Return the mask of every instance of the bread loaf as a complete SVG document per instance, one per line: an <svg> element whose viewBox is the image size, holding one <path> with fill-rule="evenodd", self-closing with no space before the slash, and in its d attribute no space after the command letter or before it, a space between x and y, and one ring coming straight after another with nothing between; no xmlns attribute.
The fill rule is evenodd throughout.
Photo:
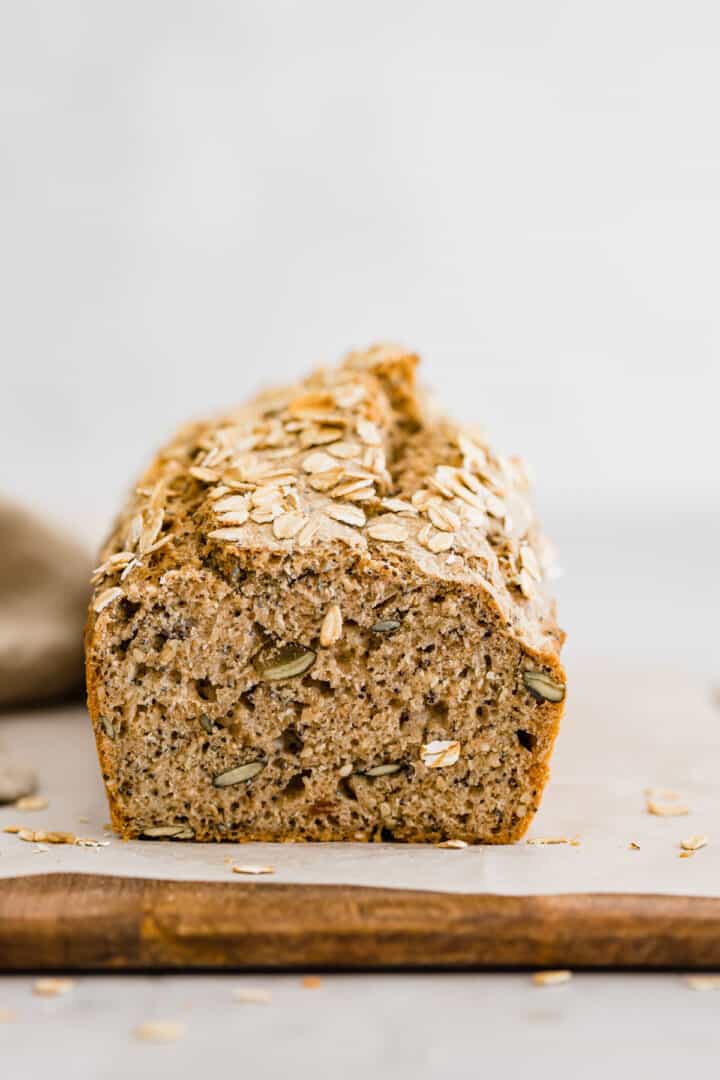
<svg viewBox="0 0 720 1080"><path fill-rule="evenodd" d="M530 506L526 476L519 459L495 456L482 433L460 427L438 412L415 387L416 357L394 347L380 346L348 356L338 368L317 371L298 386L266 393L226 417L187 425L156 457L121 515L101 555L86 635L88 697L114 828L125 837L213 840L359 840L509 842L523 836L539 803L565 698L565 676L558 657L563 638L545 585L546 547Z"/></svg>

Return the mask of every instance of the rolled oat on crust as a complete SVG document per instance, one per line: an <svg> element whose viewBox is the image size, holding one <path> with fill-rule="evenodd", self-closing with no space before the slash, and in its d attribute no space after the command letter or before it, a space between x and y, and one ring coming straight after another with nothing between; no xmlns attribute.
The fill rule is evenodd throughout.
<svg viewBox="0 0 720 1080"><path fill-rule="evenodd" d="M140 481L101 552L86 634L88 697L114 828L124 836L179 840L359 840L511 842L524 835L539 804L564 703L566 679L558 656L563 639L545 583L547 548L531 508L526 474L519 459L496 456L483 435L443 417L415 387L416 357L397 347L379 346L349 355L338 368L319 370L297 386L268 392L222 418L189 424L160 452Z"/></svg>

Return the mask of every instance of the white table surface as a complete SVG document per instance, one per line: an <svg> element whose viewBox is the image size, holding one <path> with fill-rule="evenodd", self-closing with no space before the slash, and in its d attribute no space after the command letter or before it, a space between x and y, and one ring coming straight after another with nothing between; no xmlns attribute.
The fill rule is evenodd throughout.
<svg viewBox="0 0 720 1080"><path fill-rule="evenodd" d="M0 1007L15 1011L15 1021L0 1025L0 1076L21 1080L52 1076L95 1079L137 1077L187 1079L233 1075L294 1078L391 1076L401 1078L502 1076L603 1077L610 1075L668 1078L691 1066L697 1076L716 1071L720 1053L720 992L692 992L681 973L576 973L568 985L549 987L533 986L528 973L323 975L320 990L303 989L300 975L214 975L80 976L72 993L53 1000L32 995L33 974L0 977ZM679 665L710 683L720 677L717 636L713 632L718 596L717 556L720 540L717 518L669 520L661 531L652 523L607 521L607 528L568 521L560 537L568 576L560 585L561 616L571 633L569 653L574 662L602 655ZM182 1040L165 1046L138 1042L132 1033L139 1023L160 1019L181 1022L186 1028ZM240 1005L232 999L233 988L260 987L273 991L270 1005ZM696 537L691 560L681 539L690 532Z"/></svg>
<svg viewBox="0 0 720 1080"><path fill-rule="evenodd" d="M30 976L5 977L0 983L0 1005L16 1009L17 1021L0 1026L1 1075L18 1080L71 1076L74 1080L112 1080L129 1077L178 1078L243 1077L362 1080L379 1076L412 1080L523 1076L606 1080L612 1076L676 1080L690 1067L694 1076L715 1075L720 1054L720 992L693 992L680 974L577 974L568 985L537 988L527 974L323 975L320 989L304 989L297 975L87 976L78 979L75 989L60 999L32 997ZM154 1019L183 1023L186 1032L178 1042L162 1045L138 1042L133 1033L137 1025ZM269 1005L237 1004L231 992L238 987L268 988L273 996Z"/></svg>

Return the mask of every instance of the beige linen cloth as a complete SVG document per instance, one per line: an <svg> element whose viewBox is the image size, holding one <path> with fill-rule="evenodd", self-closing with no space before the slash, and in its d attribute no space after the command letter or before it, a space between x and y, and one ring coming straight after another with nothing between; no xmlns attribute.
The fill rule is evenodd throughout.
<svg viewBox="0 0 720 1080"><path fill-rule="evenodd" d="M0 499L0 708L64 696L81 690L83 677L82 635L89 593L90 557L76 542L13 504ZM0 803L14 799L33 790L36 781L32 771L15 759L9 757L0 744Z"/></svg>

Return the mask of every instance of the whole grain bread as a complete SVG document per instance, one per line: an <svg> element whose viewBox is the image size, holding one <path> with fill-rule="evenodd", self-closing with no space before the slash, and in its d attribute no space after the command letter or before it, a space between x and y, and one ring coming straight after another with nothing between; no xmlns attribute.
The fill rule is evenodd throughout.
<svg viewBox="0 0 720 1080"><path fill-rule="evenodd" d="M262 394L247 406L221 418L189 424L157 455L116 523L100 559L86 634L88 699L114 827L125 837L213 840L361 840L511 842L524 834L539 803L565 698L565 676L558 657L563 638L545 584L548 551L531 507L525 471L519 459L494 455L482 432L461 427L440 413L415 386L416 357L397 347L379 346L349 355L338 368L318 370L299 385Z"/></svg>

